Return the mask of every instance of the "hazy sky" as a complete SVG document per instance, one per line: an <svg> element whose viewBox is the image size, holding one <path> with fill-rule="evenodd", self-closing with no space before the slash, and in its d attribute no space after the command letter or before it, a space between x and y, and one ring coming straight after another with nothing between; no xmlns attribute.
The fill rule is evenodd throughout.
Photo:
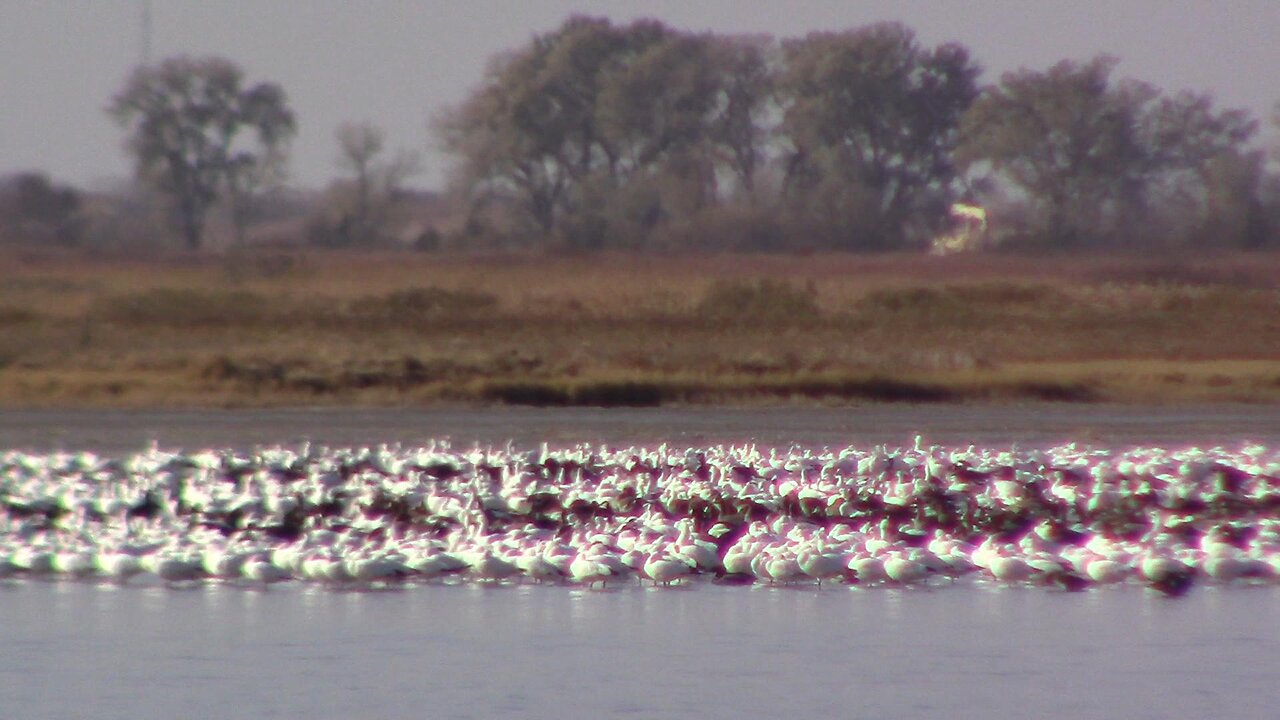
<svg viewBox="0 0 1280 720"><path fill-rule="evenodd" d="M606 15L620 22L648 15L683 29L774 34L781 37L859 26L882 20L902 20L928 45L954 40L967 45L987 71L984 80L995 81L1002 72L1022 67L1042 69L1061 59L1086 59L1104 51L1122 58L1117 75L1148 80L1167 90L1211 90L1222 106L1247 107L1264 120L1280 97L1280 0L1181 1L1177 0L1129 0L1045 2L1012 0L858 2L853 0L676 0L652 2L607 2L603 0L511 0L342 2L337 0L223 0L216 2L152 0L152 59L181 54L223 54L243 66L250 82L270 79L283 85L300 122L290 164L294 183L320 187L336 174L333 130L344 121L369 121L387 130L391 146L422 150L427 169L417 184L431 186L439 181L447 161L435 151L426 128L429 116L460 100L480 81L486 60L496 52L521 46L534 34L553 29L573 12ZM82 184L129 174L131 166L122 151L121 132L101 110L142 55L142 1L0 0L0 174L26 169L46 169L55 179Z"/></svg>

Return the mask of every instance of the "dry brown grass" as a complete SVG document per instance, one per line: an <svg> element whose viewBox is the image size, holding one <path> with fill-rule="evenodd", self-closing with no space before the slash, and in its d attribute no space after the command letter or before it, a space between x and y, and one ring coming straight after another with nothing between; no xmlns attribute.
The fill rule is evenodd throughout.
<svg viewBox="0 0 1280 720"><path fill-rule="evenodd" d="M1223 255L1193 260L1116 257L765 255L438 256L403 253L320 253L277 251L128 258L28 252L0 254L0 405L257 405L503 402L618 404L747 402L973 401L1014 399L1155 401L1280 400L1280 253Z"/></svg>

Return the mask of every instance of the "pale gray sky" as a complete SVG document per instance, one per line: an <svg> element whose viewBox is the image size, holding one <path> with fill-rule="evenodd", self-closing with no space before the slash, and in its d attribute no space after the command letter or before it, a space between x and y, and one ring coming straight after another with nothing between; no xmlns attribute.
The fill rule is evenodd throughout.
<svg viewBox="0 0 1280 720"><path fill-rule="evenodd" d="M336 174L333 132L344 121L369 121L387 130L390 145L423 151L427 169L418 184L437 185L447 161L435 152L426 128L429 116L458 101L480 80L486 60L495 53L525 44L532 35L554 28L573 12L606 15L620 22L647 15L684 29L799 36L811 31L855 27L883 20L900 20L913 27L926 45L955 40L968 46L986 69L985 81L1020 67L1043 69L1061 59L1085 59L1104 52L1121 57L1118 75L1151 81L1167 90L1211 90L1222 106L1249 108L1264 121L1280 97L1280 0L1128 0L1049 2L1011 0L858 2L853 0L668 0L649 2L610 2L603 0L511 0L346 2L338 0L223 0L215 2L152 0L152 59L178 54L222 54L241 64L251 81L272 80L282 84L300 121L291 161L292 181L319 188ZM27 169L45 169L57 180L86 183L129 174L130 166L121 149L121 134L101 110L141 56L142 1L0 0L0 174Z"/></svg>

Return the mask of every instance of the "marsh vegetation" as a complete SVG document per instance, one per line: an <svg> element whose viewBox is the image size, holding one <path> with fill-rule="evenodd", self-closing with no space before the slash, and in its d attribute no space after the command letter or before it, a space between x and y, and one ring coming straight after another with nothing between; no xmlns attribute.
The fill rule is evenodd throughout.
<svg viewBox="0 0 1280 720"><path fill-rule="evenodd" d="M0 402L10 406L235 406L487 403L620 405L901 401L1260 401L1280 399L1280 255L1226 254L1186 261L1124 257L851 255L454 255L281 251L161 255L144 259L15 250L0 261Z"/></svg>

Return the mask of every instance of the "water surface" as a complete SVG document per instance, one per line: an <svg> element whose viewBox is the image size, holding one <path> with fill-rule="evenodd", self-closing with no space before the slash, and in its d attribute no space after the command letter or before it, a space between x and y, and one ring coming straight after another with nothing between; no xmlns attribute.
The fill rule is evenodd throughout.
<svg viewBox="0 0 1280 720"><path fill-rule="evenodd" d="M1243 440L1280 444L1280 406L1218 405L1162 407L1039 403L1022 405L871 405L842 408L688 408L610 409L580 408L232 410L152 411L90 410L0 410L0 447L43 451L66 449L119 453L138 451L154 441L167 448L237 447L308 440L329 445L418 444L445 436L460 444L500 444L511 440L518 445L593 443L672 443L680 445L751 441L767 444L861 445L910 443L917 433L932 443L1043 445L1071 441L1108 445L1237 444Z"/></svg>
<svg viewBox="0 0 1280 720"><path fill-rule="evenodd" d="M603 592L557 587L419 586L397 591L346 592L293 583L262 590L212 585L187 590L74 582L14 581L0 583L0 717L156 720L180 717L435 718L825 718L1275 718L1275 659L1280 656L1280 587L1202 587L1174 601L1133 586L1064 593L1038 588L995 588L975 582L937 590L786 589L715 586L655 591L634 586ZM1044 445L1073 440L1099 445L1280 443L1280 409L1249 406L1170 408L1049 405L947 406L829 408L593 410L0 411L0 448L131 453L153 442L168 448L237 447L308 440L331 445L411 444L448 436L456 443L671 443L685 445L752 440L765 444L907 444L919 432L931 443Z"/></svg>
<svg viewBox="0 0 1280 720"><path fill-rule="evenodd" d="M625 589L601 592L551 587L424 586L399 591L335 592L294 585L264 591L216 586L185 590L28 581L1 587L0 690L6 717L165 719L179 717L435 718L592 718L614 716L712 719L749 717L950 718L1033 717L1274 718L1275 658L1280 656L1280 588L1201 588L1176 602L1132 587L1071 594L1028 588L957 587L938 590L774 589L702 585L684 590Z"/></svg>

